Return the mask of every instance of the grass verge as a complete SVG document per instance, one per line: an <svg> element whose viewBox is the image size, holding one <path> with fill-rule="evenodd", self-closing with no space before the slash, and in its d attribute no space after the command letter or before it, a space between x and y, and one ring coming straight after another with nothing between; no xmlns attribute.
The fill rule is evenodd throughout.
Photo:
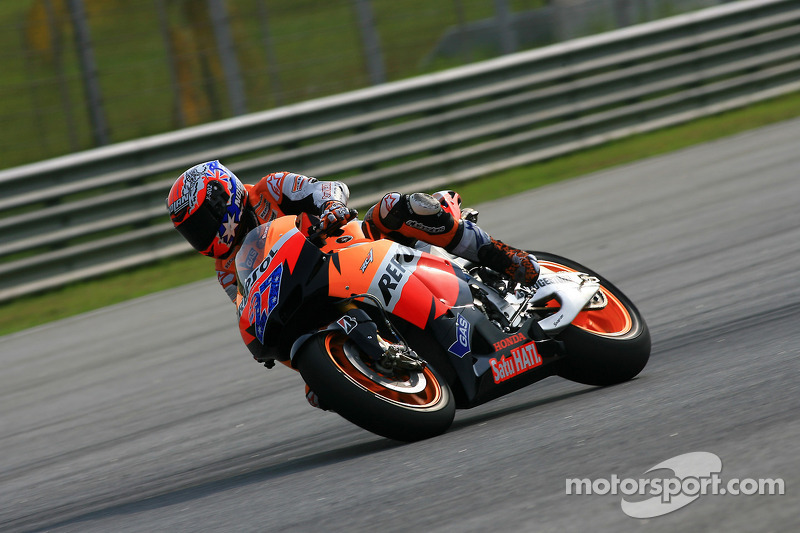
<svg viewBox="0 0 800 533"><path fill-rule="evenodd" d="M800 93L794 93L745 108L702 119L686 124L617 141L555 159L499 173L487 178L460 185L458 190L468 205L497 198L555 182L720 138L787 119L800 116ZM47 293L0 304L0 335L6 334L109 305L161 290L212 277L214 272L212 259L192 254L89 281L76 283Z"/></svg>

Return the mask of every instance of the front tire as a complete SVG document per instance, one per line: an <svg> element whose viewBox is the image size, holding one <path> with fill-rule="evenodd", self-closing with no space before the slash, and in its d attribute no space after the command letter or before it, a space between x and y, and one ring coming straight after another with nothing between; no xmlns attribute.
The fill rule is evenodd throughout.
<svg viewBox="0 0 800 533"><path fill-rule="evenodd" d="M340 333L330 332L312 337L295 356L295 365L308 385L318 396L322 405L334 411L349 421L371 432L391 439L410 442L429 438L445 432L451 426L455 412L455 401L447 384L429 365L419 371L404 371L404 375L386 375L375 369L363 355L357 346Z"/></svg>
<svg viewBox="0 0 800 533"><path fill-rule="evenodd" d="M557 335L557 339L564 343L567 355L558 364L558 375L572 381L588 385L607 386L630 380L640 373L649 359L651 344L649 329L637 308L619 289L602 276L574 261L547 252L532 252L542 265L554 271L577 271L586 273L599 279L602 291L608 302L604 309L581 312L571 325Z"/></svg>

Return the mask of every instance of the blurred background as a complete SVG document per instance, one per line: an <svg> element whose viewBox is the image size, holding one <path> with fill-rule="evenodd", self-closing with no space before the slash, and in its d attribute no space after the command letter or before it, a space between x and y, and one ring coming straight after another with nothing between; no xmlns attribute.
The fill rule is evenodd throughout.
<svg viewBox="0 0 800 533"><path fill-rule="evenodd" d="M799 120L730 138L731 133L800 115L800 0L741 1L717 8L708 0L0 0L0 294L0 500L0 531L297 531L301 530L394 531L799 531L798 320L800 316ZM513 245L562 253L609 275L640 307L653 333L653 356L640 380L603 389L553 379L459 416L450 433L417 445L398 446L306 405L301 378L284 368L264 376L240 341L234 309L214 279L213 261L191 251L169 221L163 200L176 177L202 157L220 157L243 178L283 168L384 189L413 174L467 178L484 228ZM792 487L784 496L706 496L683 511L638 522L620 511L620 496L565 496L564 479L647 478L649 466L700 449L722 458L724 479L782 478ZM735 14L691 24L667 21L559 47L573 52L534 51L441 75L448 83L404 83L415 90L392 92L390 82L707 7ZM536 156L543 161L495 181L498 164L517 165ZM388 97L315 99L367 87ZM523 193L530 186L599 171L588 178ZM112 304L197 280L201 282L106 309ZM20 330L92 309L100 310L40 328ZM713 139L718 141L675 153L675 149Z"/></svg>
<svg viewBox="0 0 800 533"><path fill-rule="evenodd" d="M0 83L0 144L2 169L74 152L409 77L718 4L725 0L436 0L44 0L3 0L0 4L0 60L4 74Z"/></svg>

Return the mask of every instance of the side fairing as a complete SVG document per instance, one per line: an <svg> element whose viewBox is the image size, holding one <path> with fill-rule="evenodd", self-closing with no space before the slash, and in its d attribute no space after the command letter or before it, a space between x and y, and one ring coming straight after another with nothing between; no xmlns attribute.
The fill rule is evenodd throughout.
<svg viewBox="0 0 800 533"><path fill-rule="evenodd" d="M376 296L386 310L421 328L425 328L429 322L446 313L451 307L471 301L470 292L466 282L462 280L457 267L447 260L387 240L379 240L342 249L332 258L329 268L329 296L343 298L365 293Z"/></svg>

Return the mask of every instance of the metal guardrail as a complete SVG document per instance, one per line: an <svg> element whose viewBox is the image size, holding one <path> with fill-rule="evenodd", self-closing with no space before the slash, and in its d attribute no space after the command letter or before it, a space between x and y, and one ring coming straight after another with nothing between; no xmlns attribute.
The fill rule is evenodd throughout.
<svg viewBox="0 0 800 533"><path fill-rule="evenodd" d="M270 171L289 170L346 182L352 190L351 205L364 208L388 190L430 190L574 151L626 136L684 122L800 89L800 3L796 0L747 0L429 75L53 159L0 172L0 302L83 279L187 252L190 248L171 227L163 202L174 179L185 169L204 160L221 159L247 183Z"/></svg>

